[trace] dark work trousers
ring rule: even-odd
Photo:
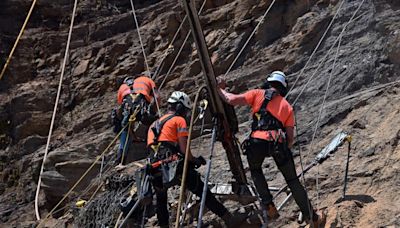
[[[252,178],[258,193],[264,205],[272,203],[273,198],[268,188],[268,185],[262,170],[262,165],[265,158],[266,157],[272,156],[278,168],[283,175],[293,195],[295,201],[299,207],[306,220],[310,219],[310,208],[313,213],[313,219],[318,218],[309,202],[306,192],[303,186],[302,186],[296,173],[292,152],[288,149],[284,147],[283,143],[278,143],[277,149],[274,149],[274,142],[259,139],[251,138],[249,147],[246,152]]]
[[[153,187],[155,188],[157,203],[156,211],[159,225],[161,226],[169,224],[169,214],[167,206],[168,200],[167,189],[163,185],[162,176],[154,176],[153,183]],[[188,189],[199,197],[201,198],[204,184],[200,177],[200,175],[194,168],[194,167],[189,165],[186,185]],[[224,216],[228,211],[215,197],[208,188],[206,196],[206,200],[205,203],[207,208],[220,217]]]

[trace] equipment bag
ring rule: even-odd
[[[168,188],[177,184],[178,182],[178,177],[179,177],[178,173],[180,173],[179,170],[182,170],[183,166],[183,159],[180,158],[180,159],[167,163],[163,163],[161,166],[161,170],[163,182],[163,185]]]
[[[111,124],[113,127],[113,132],[115,133],[117,133],[122,130],[121,125],[121,120],[118,116],[117,112],[118,108],[113,108],[111,112]]]

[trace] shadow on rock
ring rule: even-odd
[[[358,201],[364,203],[369,203],[376,202],[376,201],[372,196],[368,195],[346,195],[345,198],[342,198],[342,197],[337,200],[336,200],[335,204],[337,204],[346,201]]]

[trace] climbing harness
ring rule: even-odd
[[[284,128],[282,123],[267,110],[267,107],[269,103],[272,99],[276,93],[275,91],[271,89],[266,89],[265,92],[264,99],[262,104],[258,112],[254,113],[253,118],[252,127],[252,131],[263,130],[261,131],[278,130],[283,130]]]
[[[123,112],[124,117],[122,121],[122,125],[125,126],[128,124],[127,136],[125,140],[121,159],[120,164],[123,165],[124,163],[126,151],[129,139],[129,134],[131,133],[132,125],[135,121],[139,121],[143,118],[143,114],[139,112],[143,111],[143,95],[139,94],[129,94],[130,98],[131,98],[132,104],[135,108],[132,113],[131,109],[132,107],[128,104],[124,102],[123,104],[124,108],[124,114]],[[140,114],[139,116],[137,115]]]
[[[168,146],[175,147],[175,145],[171,145],[170,143],[164,142],[159,142],[158,140],[164,126],[166,122],[176,116],[175,114],[171,114],[164,119],[160,121],[161,120],[157,120],[151,128],[152,131],[154,135],[153,143],[150,147],[156,155],[157,155],[162,144],[167,145],[168,143]],[[177,148],[174,149],[177,150]]]
[[[38,0],[33,0],[31,6],[29,10],[26,18],[16,39],[16,40],[4,65],[0,74],[0,80],[2,79],[7,68],[15,51],[18,44],[25,30],[27,24],[30,18],[37,1]],[[40,218],[40,216],[37,212],[36,214],[37,218],[41,219]]]
[[[40,171],[39,178],[36,191],[35,200],[35,209],[36,219],[40,221],[40,216],[39,207],[38,205],[41,182],[41,178],[43,173],[44,167],[49,149],[50,143],[56,115],[57,111],[57,107],[58,105],[61,92],[63,78],[64,76],[65,68],[69,51],[70,44],[72,33],[77,5],[78,0],[75,0],[74,3],[73,11],[72,13],[71,20],[65,52],[63,61],[59,83],[56,98],[54,107],[48,136],[43,159]],[[32,10],[34,5],[32,5],[31,10]]]

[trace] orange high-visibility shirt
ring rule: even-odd
[[[150,103],[153,97],[153,89],[157,88],[156,87],[155,83],[151,78],[144,76],[140,76],[134,80],[132,91],[135,93],[144,95],[146,100]]]
[[[188,132],[186,120],[183,117],[179,116],[175,116],[170,119],[166,121],[162,129],[158,139],[159,142],[169,142],[175,144],[179,143],[178,142],[178,138],[181,137],[186,137],[188,136]],[[155,122],[153,122],[148,131],[147,142],[148,146],[153,144],[154,142],[154,132],[150,129],[154,126]],[[161,121],[171,115],[172,114],[167,114],[163,116],[158,120],[156,121]]]
[[[119,105],[121,105],[123,101],[123,98],[127,95],[131,93],[131,90],[129,86],[124,83],[119,87],[117,98],[117,101]]]
[[[288,102],[285,98],[280,95],[275,95],[267,105],[267,111],[282,123],[284,128],[287,127],[294,127],[295,122],[294,119],[294,114],[292,106]],[[244,94],[247,103],[252,109],[252,115],[258,112],[264,100],[265,90],[261,89],[254,89],[249,91]],[[269,131],[265,131],[257,130],[252,133],[251,137],[256,138],[267,140],[274,140],[275,136],[276,136],[277,132],[273,130]],[[273,139],[270,138],[272,134]]]

